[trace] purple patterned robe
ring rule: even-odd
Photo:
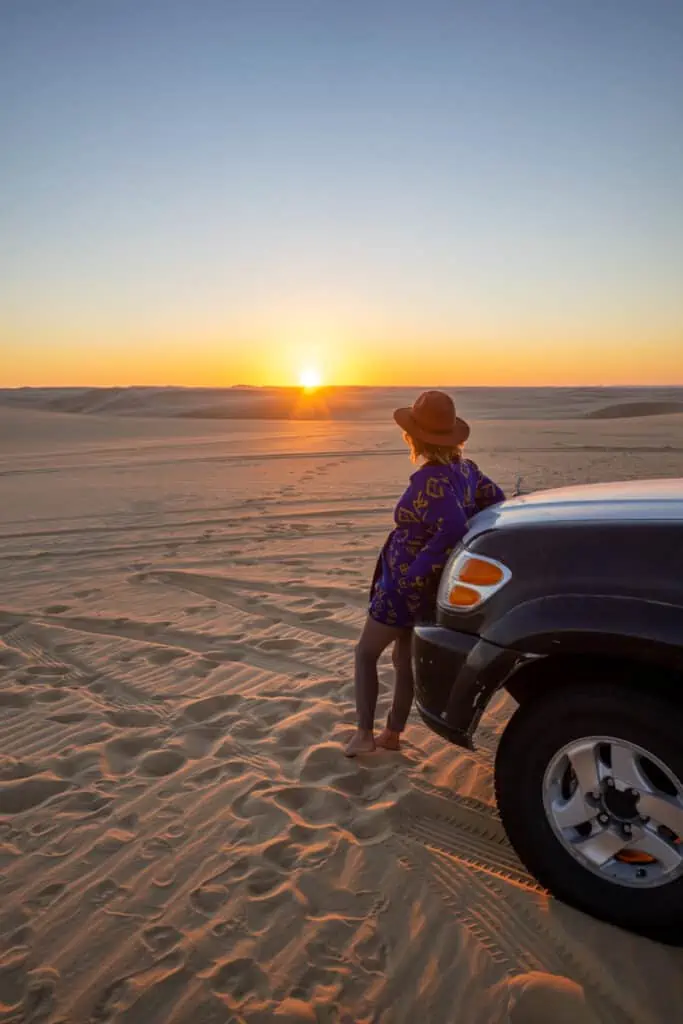
[[[371,589],[369,613],[372,618],[383,624],[410,629],[417,621],[426,619],[433,610],[439,579],[449,554],[466,533],[469,519],[484,508],[504,500],[503,491],[480,471],[474,462],[464,459],[449,465],[426,464],[411,476],[408,488],[397,504],[394,516],[396,527],[389,536],[379,557]]]

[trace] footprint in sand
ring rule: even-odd
[[[304,821],[312,824],[343,823],[350,817],[351,809],[350,801],[342,794],[332,790],[325,790],[314,787],[293,785],[290,787],[273,790],[272,797],[275,803],[288,810],[293,811]]]
[[[262,855],[264,859],[274,864],[276,868],[280,870],[284,873],[288,873],[296,865],[299,855],[299,851],[295,845],[287,839],[276,839],[263,849]]]
[[[99,764],[100,756],[98,751],[91,749],[76,749],[72,747],[64,750],[62,754],[52,762],[53,771],[61,778],[73,779]]]
[[[7,649],[3,647],[0,647],[0,666],[3,667],[14,668],[21,664],[22,660],[21,656],[13,651]]]
[[[88,719],[91,716],[85,712],[74,712],[70,713],[57,714],[49,716],[49,719],[58,723],[59,724],[74,724]]]
[[[279,887],[282,883],[282,878],[275,870],[269,867],[264,866],[254,868],[252,872],[247,876],[246,883],[246,888],[248,893],[255,896],[261,896],[266,894]]]
[[[205,769],[193,777],[189,782],[192,787],[202,788],[215,782],[220,778],[223,773],[223,766],[215,766]]]
[[[29,706],[32,702],[31,695],[22,690],[7,690],[0,693],[0,708],[23,708]]]
[[[142,846],[140,852],[141,857],[146,860],[156,861],[161,857],[171,854],[173,851],[173,844],[159,835],[145,841]]]
[[[7,944],[7,949],[12,949],[16,947],[26,947],[30,945],[34,937],[33,929],[29,925],[25,924],[19,926],[13,931],[3,936]]]
[[[22,1013],[21,1020],[29,1024],[41,1024],[49,1019],[52,1019],[56,1004],[56,993],[60,976],[56,970],[49,968],[41,968],[27,973],[27,982],[22,1007]]]
[[[37,765],[30,762],[11,758],[3,758],[0,762],[0,781],[12,781],[26,778],[38,774],[40,770]],[[0,829],[0,838],[4,834],[2,829]]]
[[[237,933],[240,929],[240,923],[233,919],[228,921],[221,921],[212,926],[211,930],[211,934],[216,937],[222,939],[229,935]]]
[[[55,827],[45,822],[38,822],[29,828],[28,832],[32,836],[40,837],[48,835],[55,831]]]
[[[106,878],[90,889],[88,895],[91,901],[98,905],[104,904],[125,891],[111,878]]]
[[[168,951],[181,942],[183,934],[174,927],[158,925],[150,927],[144,930],[142,934],[142,940],[149,950],[154,953],[163,953]]]
[[[290,651],[298,649],[301,645],[301,641],[294,638],[275,638],[271,639],[264,639],[257,644],[258,648],[264,651]]]
[[[47,704],[56,703],[65,699],[67,695],[65,692],[58,689],[51,689],[38,694],[35,698],[37,702]]]
[[[254,960],[244,957],[226,961],[220,965],[209,980],[212,988],[217,992],[228,995],[235,1000],[241,1001],[251,994],[261,995],[267,991],[267,979],[262,970]]]
[[[381,940],[377,934],[371,934],[356,946],[355,950],[359,960],[365,970],[382,974],[385,970],[389,953],[387,945]]]
[[[265,722],[257,721],[250,717],[242,717],[231,726],[231,735],[247,742],[256,741],[260,739],[267,727]]]
[[[104,796],[92,790],[83,790],[76,793],[65,795],[59,802],[59,813],[72,815],[78,818],[87,815],[91,817],[107,817],[111,812],[112,798]]]
[[[190,902],[196,911],[205,916],[211,916],[227,902],[229,895],[227,887],[219,885],[204,885],[194,890],[190,895]]]
[[[135,709],[131,708],[123,711],[113,711],[107,712],[107,719],[114,725],[121,728],[142,728],[157,724],[160,720],[158,715],[152,711]]]
[[[123,848],[133,842],[136,837],[135,833],[121,829],[109,829],[99,838],[94,842],[87,854],[85,859],[90,864],[99,862],[108,858],[116,854]]]
[[[62,604],[54,604],[56,605],[51,605],[44,608],[43,612],[47,614],[60,614],[65,612],[69,610],[70,606]]]
[[[135,812],[130,812],[117,819],[115,823],[115,827],[127,830],[132,830],[138,825],[139,819],[139,815]]]
[[[172,624],[168,621],[160,621],[155,623],[144,624],[141,628],[141,633],[146,637],[154,637],[166,629]]]
[[[106,988],[95,1004],[88,1024],[107,1024],[118,1016],[119,1010],[123,1010],[126,996],[129,989],[129,983],[127,978],[115,981]]]
[[[26,900],[26,904],[29,908],[37,910],[45,909],[55,903],[60,896],[65,892],[66,885],[62,883],[53,883],[40,890],[35,896],[31,896]]]
[[[180,769],[186,762],[186,756],[177,750],[167,749],[168,750],[155,751],[142,758],[139,764],[139,774],[155,777],[160,777],[172,774]]]
[[[108,768],[113,774],[120,775],[132,770],[136,758],[141,754],[158,747],[164,739],[158,732],[144,734],[136,733],[120,736],[106,744],[104,748],[104,755]]]
[[[243,648],[236,646],[234,647],[227,647],[205,654],[202,658],[203,662],[213,667],[218,664],[243,661],[246,657],[246,653]]]
[[[25,673],[30,676],[49,677],[63,676],[69,673],[69,666],[62,664],[57,665],[50,665],[44,666],[38,665],[34,666],[30,666],[25,669]]]
[[[195,722],[203,722],[235,707],[240,703],[241,699],[237,694],[219,694],[214,696],[203,698],[185,705],[182,711],[185,716]]]
[[[308,612],[301,613],[299,616],[300,621],[304,623],[321,621],[330,617],[332,612],[323,610],[321,606],[317,606],[315,610]]]
[[[17,781],[12,781],[5,783],[0,783],[0,814],[18,814],[37,806],[68,789],[70,784],[66,781],[53,776],[41,775]]]
[[[185,657],[190,653],[182,650],[175,650],[163,649],[158,651],[153,652],[147,656],[147,660],[151,663],[158,666],[164,666]]]

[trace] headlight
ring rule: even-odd
[[[507,584],[511,577],[511,572],[503,563],[485,556],[471,553],[466,549],[462,549],[454,554],[444,570],[440,584],[438,596],[438,604],[445,609],[465,611],[477,609]]]

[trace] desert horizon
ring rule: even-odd
[[[409,405],[425,387],[322,385],[311,387],[266,387],[236,384],[229,387],[144,385],[89,387],[46,387],[30,386],[0,389],[0,405],[76,414],[237,420],[300,419],[329,421],[382,420],[395,406]],[[683,386],[671,385],[618,387],[614,386],[494,386],[460,387],[441,384],[433,386],[445,390],[453,396],[460,414],[473,419],[594,419],[617,420],[683,413]]]

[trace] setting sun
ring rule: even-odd
[[[322,383],[322,378],[319,370],[314,367],[306,367],[301,372],[299,376],[299,380],[301,387],[307,390],[314,390],[320,387]]]

